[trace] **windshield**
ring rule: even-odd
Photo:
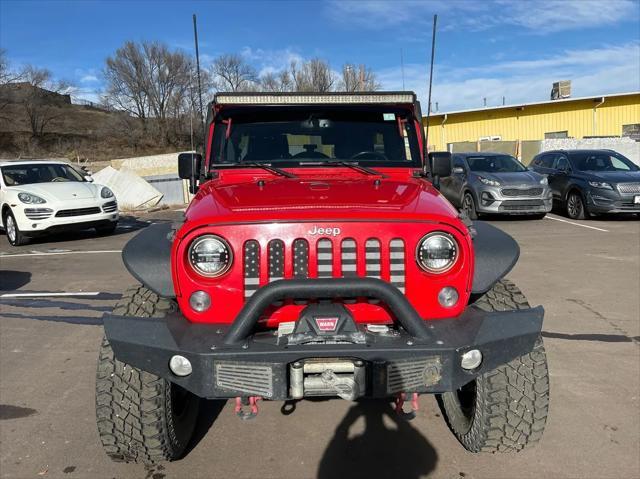
[[[586,152],[582,153],[571,153],[572,162],[577,170],[582,171],[638,171],[640,168],[625,157],[615,152]]]
[[[7,186],[14,186],[38,183],[59,182],[81,182],[85,180],[77,171],[68,165],[60,164],[40,164],[24,164],[3,166],[1,169],[4,181]]]
[[[265,163],[281,167],[314,166],[327,162],[346,161],[374,167],[395,166],[419,167],[421,162],[416,130],[409,110],[396,107],[329,107],[315,106],[289,107],[265,107],[246,109],[225,109],[218,114],[215,123],[210,165],[214,168],[220,164]]]
[[[509,173],[526,171],[526,168],[520,162],[510,155],[488,155],[484,156],[472,156],[465,158],[471,171],[478,172],[501,173]]]

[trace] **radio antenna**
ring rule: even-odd
[[[428,100],[427,112],[425,137],[424,146],[424,153],[425,169],[428,161],[428,145],[429,129],[431,110],[431,96],[432,92],[433,70],[434,64],[435,46],[436,34],[437,18],[437,14],[434,14],[433,19],[432,43],[431,50],[430,75],[429,77]]]
[[[202,91],[200,70],[199,53],[199,49],[197,27],[196,15],[193,13],[193,23],[194,33],[195,49],[196,63],[197,73],[198,93],[199,97],[200,117],[201,122],[202,126],[202,133],[203,149],[204,151],[205,133],[205,119],[203,107],[202,95]]]

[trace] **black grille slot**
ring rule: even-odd
[[[258,242],[254,240],[250,240],[245,243],[244,248],[244,287],[245,291],[244,294],[245,298],[252,296],[259,287],[260,265],[259,246]]]
[[[365,254],[366,276],[380,279],[381,271],[381,249],[379,240],[375,239],[368,239],[365,244]]]
[[[544,188],[536,187],[531,188],[522,189],[516,188],[505,188],[501,190],[502,195],[505,196],[515,197],[522,196],[538,196],[542,194]]]
[[[318,277],[323,278],[328,278],[332,277],[333,265],[333,246],[331,240],[327,239],[322,239],[318,241],[317,252],[317,261]]]
[[[343,277],[352,277],[357,276],[357,260],[356,243],[354,239],[346,239],[342,241],[341,248],[341,272]]]
[[[390,251],[389,257],[390,265],[390,283],[398,288],[401,292],[405,293],[405,246],[402,239],[397,238],[391,240],[389,249]]]
[[[284,242],[281,240],[271,240],[268,245],[268,272],[269,282],[275,281],[284,278]]]
[[[297,279],[309,278],[308,268],[309,256],[309,245],[307,241],[302,239],[294,240],[293,247],[293,276]]]
[[[92,207],[88,208],[83,208],[63,210],[58,211],[55,216],[58,217],[68,217],[88,215],[96,214],[101,213],[101,209],[98,207]]]

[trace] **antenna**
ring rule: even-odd
[[[203,149],[204,151],[205,131],[205,119],[203,107],[202,96],[202,91],[200,70],[199,53],[197,26],[196,16],[197,15],[193,14],[193,20],[194,34],[195,46],[196,60],[197,72],[198,88],[199,100],[200,114],[202,126],[202,131],[203,135],[202,139],[203,143]]]
[[[403,54],[403,50],[401,47],[400,52],[401,62],[402,82],[402,90],[405,91],[405,78],[404,65]]]
[[[428,101],[428,109],[426,122],[426,126],[425,139],[423,147],[424,153],[423,153],[425,169],[426,170],[428,162],[428,146],[429,126],[431,110],[431,95],[432,91],[433,69],[434,65],[435,45],[436,34],[437,18],[437,14],[434,14],[433,19],[432,45],[431,50],[430,76],[429,78]]]

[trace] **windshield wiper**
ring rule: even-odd
[[[253,167],[263,169],[279,176],[282,176],[288,178],[297,178],[297,176],[292,173],[286,171],[279,168],[262,163],[256,162],[241,162],[239,163],[215,163],[210,165],[211,168],[232,168]]]
[[[387,175],[373,169],[359,165],[355,163],[344,161],[332,161],[322,161],[304,162],[300,162],[300,165],[321,165],[338,166],[342,166],[347,167],[368,175],[380,176],[387,179]]]

